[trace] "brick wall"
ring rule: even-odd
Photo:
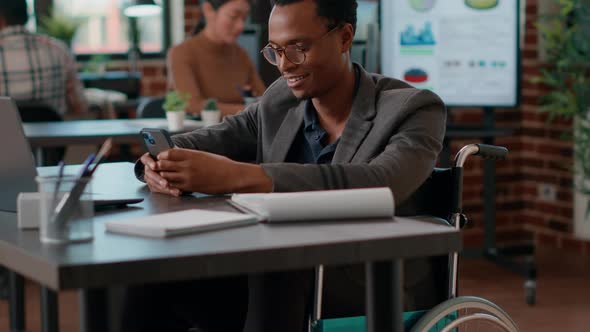
[[[567,170],[572,164],[572,143],[559,139],[563,132],[571,131],[571,123],[562,121],[548,125],[545,117],[537,112],[538,97],[545,92],[543,87],[530,83],[531,78],[539,73],[541,64],[538,58],[538,37],[534,24],[538,16],[537,0],[526,0],[526,22],[522,55],[521,107],[517,109],[496,109],[496,122],[497,126],[514,128],[515,132],[514,136],[498,138],[496,143],[505,146],[510,150],[509,157],[506,161],[497,162],[497,237],[499,242],[518,240],[533,236],[538,244],[561,247],[584,253],[590,254],[590,242],[579,241],[573,237],[572,174]],[[464,199],[465,211],[471,219],[471,226],[466,231],[466,241],[468,245],[482,243],[482,176],[483,162],[473,157],[466,165]],[[165,61],[142,61],[140,67],[143,74],[142,91],[143,95],[163,95],[166,90],[166,76]],[[455,109],[450,112],[454,122],[476,124],[481,122],[483,112],[479,109]],[[185,0],[185,31],[189,34],[200,18],[198,0]],[[540,199],[538,191],[541,184],[553,185],[558,195],[556,201],[544,201]],[[452,141],[452,156],[463,145],[474,142],[474,140]]]
[[[527,0],[526,12],[527,16],[525,35],[525,46],[523,52],[523,70],[521,120],[522,131],[520,137],[521,151],[519,152],[522,178],[519,185],[523,204],[519,217],[524,221],[524,229],[533,233],[538,244],[543,245],[555,246],[578,251],[590,255],[590,242],[578,240],[573,237],[573,197],[572,174],[570,170],[573,164],[573,143],[560,139],[564,133],[571,133],[572,125],[569,121],[559,121],[547,123],[547,117],[537,111],[538,97],[548,91],[544,87],[530,83],[531,77],[539,74],[539,70],[544,65],[539,60],[539,43],[537,31],[533,25],[538,17],[538,7],[540,0]],[[547,184],[552,186],[556,189],[557,199],[553,201],[547,201],[540,198],[539,189],[540,184]]]

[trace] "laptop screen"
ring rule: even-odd
[[[24,133],[17,107],[13,100],[7,97],[0,97],[0,144],[3,148],[0,166],[0,211],[5,211],[16,212],[17,203],[16,201],[18,193],[23,192],[32,192],[37,191],[37,186],[35,180],[37,173],[32,151]]]

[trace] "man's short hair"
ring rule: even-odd
[[[26,0],[2,0],[0,3],[0,16],[3,17],[8,25],[24,25],[28,20],[28,15],[27,4]]]
[[[325,18],[329,21],[328,29],[332,29],[342,24],[349,23],[353,26],[353,30],[356,31],[357,15],[357,7],[358,5],[356,0],[314,0],[317,6],[317,13],[319,17]],[[303,1],[305,0],[271,0],[271,4],[274,5],[282,6]]]

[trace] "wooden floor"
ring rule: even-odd
[[[590,332],[590,257],[577,256],[562,251],[545,249],[538,250],[537,257],[539,269],[537,304],[533,307],[526,305],[524,300],[523,281],[521,277],[480,259],[462,259],[461,272],[461,280],[460,291],[461,295],[471,295],[484,297],[494,302],[507,311],[523,332],[533,331],[538,332]],[[60,327],[63,332],[79,331],[77,292],[62,292],[60,296]],[[39,304],[39,288],[31,283],[27,283],[26,293],[27,307],[27,331],[40,331]],[[8,311],[6,302],[0,301],[0,331],[8,331]]]
[[[537,332],[590,332],[590,257],[573,254],[555,249],[538,249],[537,256],[538,269],[537,292],[537,303],[534,307],[526,305],[524,300],[523,279],[519,276],[480,259],[463,259],[460,277],[460,295],[473,295],[483,297],[497,304],[507,312],[517,324],[522,332],[532,331]]]

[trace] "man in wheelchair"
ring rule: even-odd
[[[431,91],[415,89],[402,81],[366,72],[360,65],[351,62],[350,52],[356,27],[357,0],[275,0],[269,23],[269,43],[262,51],[264,57],[280,71],[282,77],[270,86],[258,102],[216,126],[172,137],[177,148],[162,152],[155,161],[145,154],[136,165],[136,176],[146,181],[152,191],[178,196],[183,192],[219,193],[322,190],[385,186],[391,188],[397,204],[406,201],[431,173],[441,148],[445,130],[446,111],[442,100]],[[256,324],[255,331],[303,331],[307,329],[314,279],[313,270],[265,274],[251,280],[249,313]],[[326,291],[333,294],[335,314],[352,315],[364,312],[364,274],[361,266],[344,266],[327,271],[327,278],[334,280]],[[405,263],[406,303],[413,307],[429,307],[440,301],[430,261],[415,260]],[[206,303],[207,299],[178,290],[178,297],[194,296],[194,300]],[[241,318],[225,310],[227,320]],[[148,317],[140,314],[143,323]]]

